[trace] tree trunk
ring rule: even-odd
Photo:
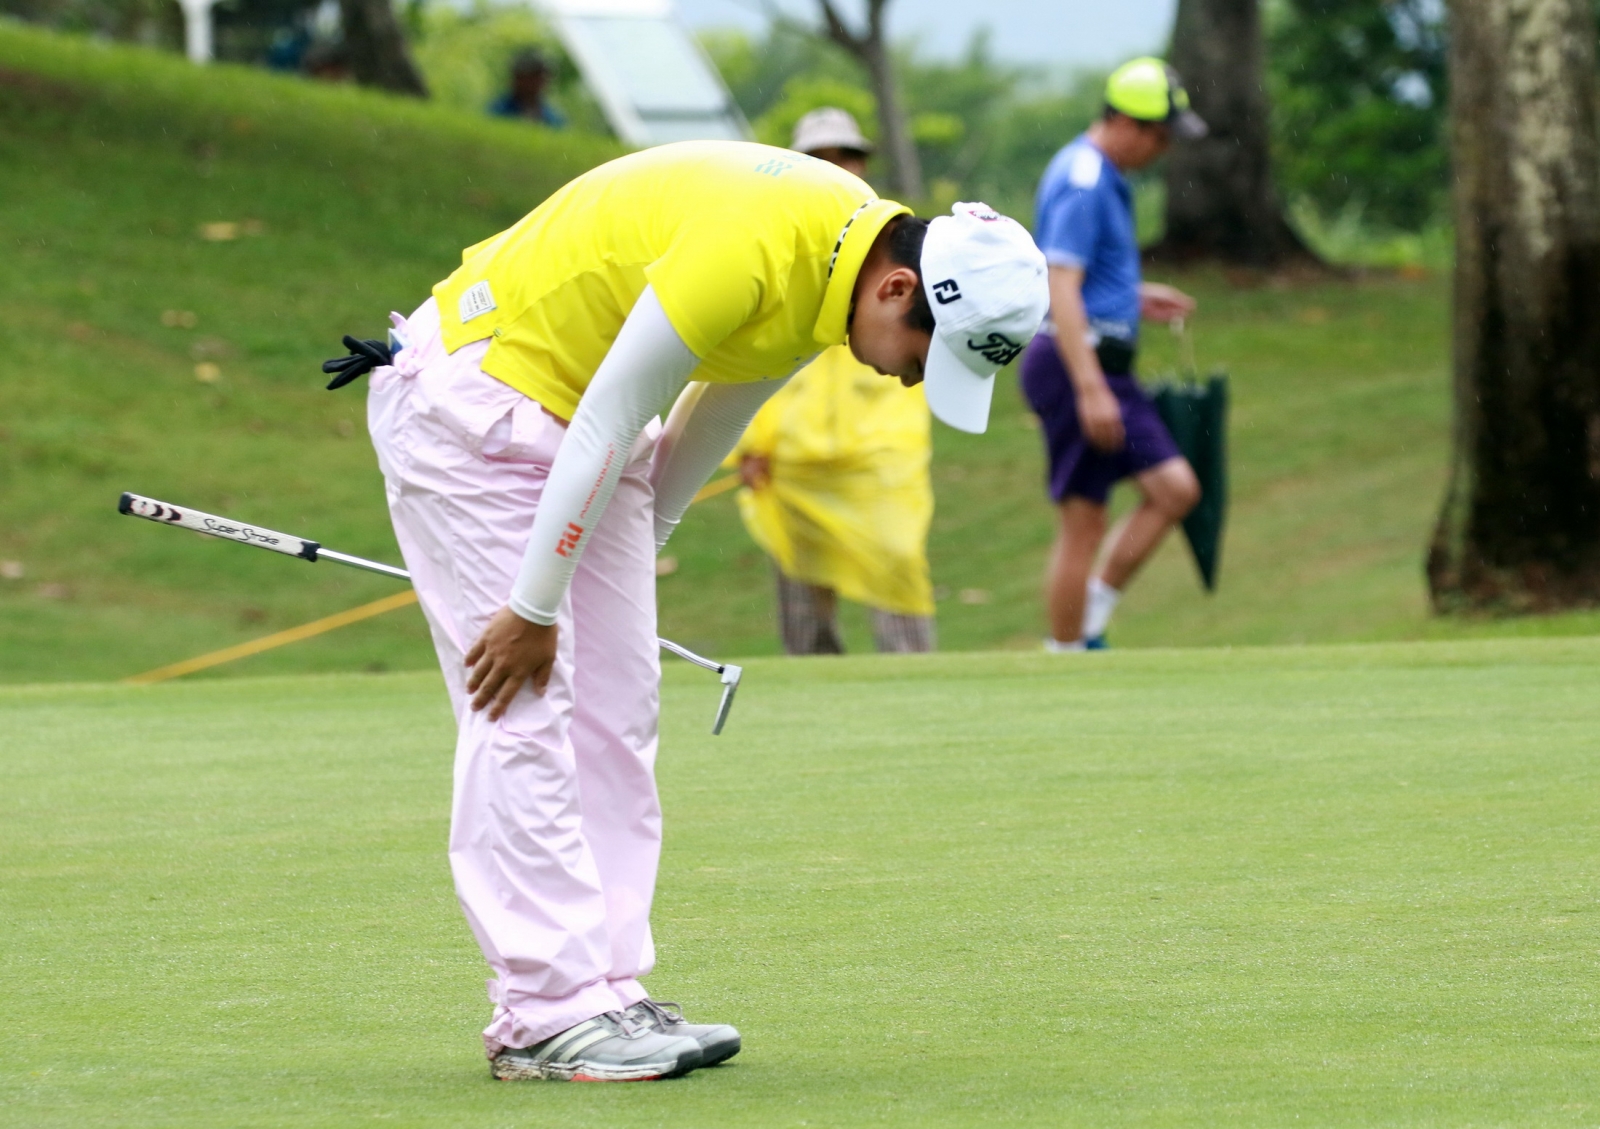
[[[826,37],[853,55],[866,67],[878,104],[878,115],[884,150],[890,162],[890,179],[898,195],[913,201],[921,201],[924,192],[920,161],[894,76],[891,57],[886,40],[885,13],[890,0],[867,0],[867,29],[863,32],[852,32],[830,0],[818,0]]]
[[[1593,307],[1600,294],[1600,149],[1596,133],[1595,21],[1588,0],[1453,0],[1450,7],[1451,105],[1456,237],[1454,332],[1455,426],[1450,484],[1428,558],[1427,571],[1435,608],[1533,611],[1600,602],[1600,318]]]
[[[1270,170],[1269,111],[1263,80],[1263,40],[1257,0],[1179,0],[1170,60],[1183,79],[1196,111],[1211,127],[1206,139],[1175,143],[1166,162],[1166,231],[1151,256],[1169,260],[1217,259],[1233,264],[1270,268],[1295,260],[1314,261],[1314,257],[1284,220]]]
[[[428,92],[421,76],[410,56],[391,0],[340,0],[341,25],[351,72],[359,84],[425,98]]]
[[[894,77],[888,50],[881,41],[870,47],[864,58],[877,100],[883,145],[891,166],[891,180],[897,193],[912,201],[920,201],[924,194],[923,180],[919,157]]]

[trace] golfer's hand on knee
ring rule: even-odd
[[[466,689],[474,695],[471,704],[473,711],[488,707],[490,720],[498,720],[525,683],[531,680],[535,693],[543,695],[549,682],[557,652],[557,626],[532,623],[505,606],[494,617],[465,657],[465,663],[471,668]]]

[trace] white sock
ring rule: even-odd
[[[1081,639],[1070,642],[1063,642],[1047,636],[1043,642],[1043,648],[1048,653],[1064,653],[1081,652],[1085,650],[1085,640]]]
[[[1086,639],[1093,639],[1105,633],[1122,593],[1105,583],[1098,577],[1093,577],[1088,581],[1086,606],[1083,627],[1083,634]]]

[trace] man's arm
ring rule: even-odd
[[[1084,431],[1091,444],[1101,451],[1120,450],[1125,438],[1120,408],[1106,381],[1097,356],[1090,342],[1088,318],[1082,297],[1083,267],[1052,265],[1049,270],[1051,316],[1056,332],[1056,345],[1073,384],[1079,417]]]
[[[1140,285],[1141,313],[1142,318],[1161,323],[1170,323],[1188,316],[1193,313],[1197,305],[1194,299],[1177,288],[1162,283],[1146,282]]]

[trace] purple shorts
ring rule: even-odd
[[[1126,438],[1122,449],[1107,454],[1092,447],[1080,427],[1074,391],[1053,337],[1041,334],[1030,343],[1021,362],[1021,385],[1028,402],[1041,419],[1049,460],[1050,495],[1058,503],[1073,495],[1103,505],[1117,481],[1137,475],[1181,454],[1155,407],[1131,374],[1106,374],[1107,381],[1120,406]]]

